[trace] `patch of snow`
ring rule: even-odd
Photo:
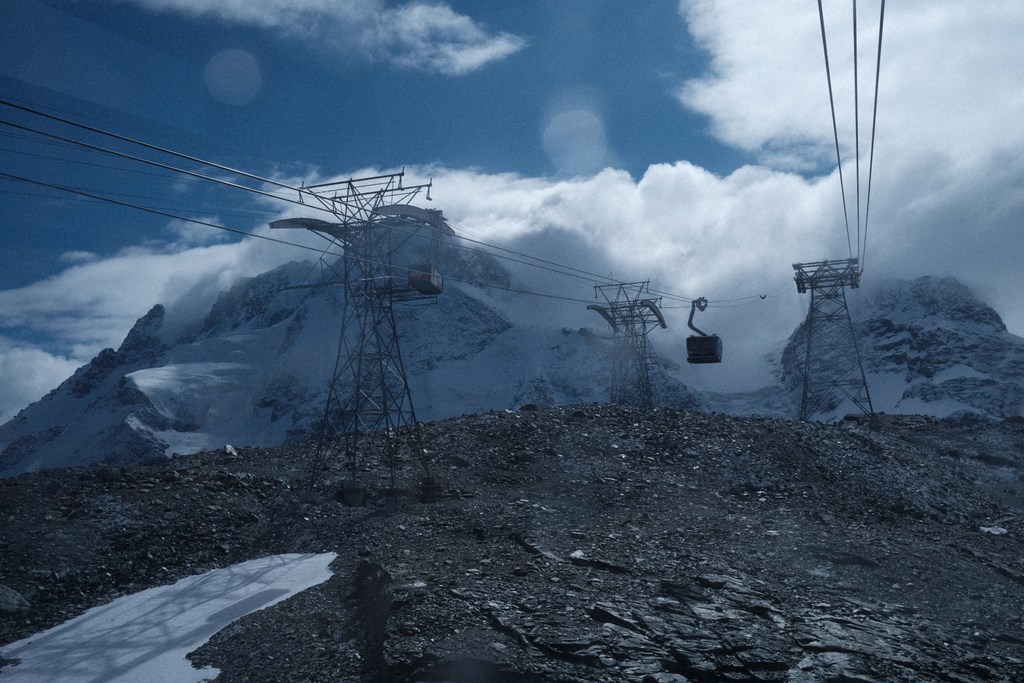
[[[117,599],[47,631],[3,647],[0,653],[4,658],[20,660],[20,664],[5,666],[0,675],[2,683],[94,683],[101,680],[105,683],[197,683],[214,679],[220,673],[211,666],[198,671],[185,657],[230,623],[252,612],[268,607],[333,576],[327,566],[335,559],[336,553],[279,555],[254,560],[183,579],[172,585],[154,588]]]

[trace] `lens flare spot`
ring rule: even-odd
[[[552,118],[543,131],[543,148],[550,160],[562,171],[570,174],[581,175],[593,174],[601,170],[605,164],[607,153],[607,142],[603,123],[597,115],[587,109],[575,109],[563,112]]]
[[[213,57],[207,65],[205,71],[205,85],[211,96],[222,103],[240,107],[248,104],[256,97],[262,85],[262,77],[260,67],[256,59],[249,52],[239,49],[221,51]]]

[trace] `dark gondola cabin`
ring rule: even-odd
[[[688,337],[686,341],[687,357],[687,361],[692,364],[715,363],[722,363],[723,346],[721,338],[716,335],[694,335]]]
[[[687,352],[687,361],[692,364],[717,363],[722,362],[723,345],[721,339],[716,335],[708,335],[693,325],[694,313],[698,310],[702,311],[706,310],[708,303],[707,298],[701,297],[692,301],[691,310],[687,325],[690,329],[697,333],[688,337],[686,342]]]

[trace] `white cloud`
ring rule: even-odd
[[[226,22],[253,26],[278,32],[285,37],[314,41],[348,53],[355,51],[398,67],[453,76],[465,75],[522,50],[527,43],[523,38],[506,32],[493,34],[469,17],[456,12],[447,4],[431,2],[413,2],[396,7],[388,7],[380,0],[263,0],[259,2],[244,0],[130,0],[153,10],[175,11],[192,17],[213,16]]]
[[[173,248],[184,248],[220,242],[228,240],[230,233],[212,228],[208,225],[201,224],[203,223],[218,225],[223,222],[216,216],[198,217],[192,221],[175,219],[170,222],[167,229],[177,238]]]
[[[729,345],[748,344],[751,354],[787,336],[806,312],[807,296],[796,295],[791,263],[845,257],[847,247],[837,175],[801,175],[788,169],[830,171],[833,140],[815,4],[783,0],[765,8],[736,0],[693,0],[682,5],[692,31],[713,56],[711,72],[689,83],[680,96],[687,105],[707,114],[723,142],[763,153],[764,165],[744,167],[722,178],[684,161],[653,166],[638,180],[610,167],[589,177],[550,179],[442,168],[408,169],[410,177],[434,178],[433,198],[460,234],[515,245],[555,244],[543,257],[624,280],[651,280],[652,287],[723,304],[704,313],[700,327],[721,333]],[[1024,271],[1018,262],[1024,250],[1024,128],[1014,124],[1024,118],[1024,51],[1019,50],[1019,36],[1024,33],[1024,4],[1000,0],[969,7],[950,0],[912,1],[887,5],[878,132],[865,279],[953,274],[999,310],[1013,333],[1024,334]],[[247,242],[201,246],[170,253],[136,247],[111,258],[76,264],[55,278],[0,294],[0,326],[16,326],[53,342],[42,350],[54,356],[83,358],[105,346],[117,346],[134,321],[156,303],[187,299],[198,313],[209,302],[186,292],[206,292],[208,297],[237,278],[307,254],[283,245]],[[850,136],[851,71],[840,42],[843,17],[829,9],[830,45],[844,140]],[[861,5],[861,51],[870,67],[861,71],[865,111],[870,111],[876,8]],[[583,299],[594,294],[586,284],[568,280],[555,292]],[[670,311],[673,333],[685,336],[685,310]],[[296,12],[316,14],[319,4],[292,4]],[[364,169],[351,176],[375,175],[379,169]],[[241,14],[248,10],[228,3],[219,4]],[[550,276],[535,280],[547,287]]]
[[[887,4],[882,51],[877,131],[865,276],[892,274],[908,277],[929,274],[958,276],[999,309],[1013,332],[1024,333],[1024,313],[1020,301],[1024,278],[1018,255],[1024,252],[1024,232],[1020,228],[1024,205],[1024,128],[1014,123],[1024,119],[1024,51],[1020,50],[1020,37],[1024,32],[1024,4],[1010,0],[968,4],[952,0],[914,0]],[[712,131],[725,143],[756,153],[768,167],[815,172],[835,168],[835,151],[817,7],[801,0],[754,4],[737,0],[682,0],[680,10],[696,39],[712,56],[709,72],[687,83],[678,95],[685,105],[710,117]],[[856,230],[851,6],[825,2],[826,25],[852,232]],[[879,2],[858,2],[861,118],[862,212],[865,206]],[[833,188],[832,210],[818,228],[832,233],[832,251],[823,251],[817,258],[836,256],[846,243],[839,184],[835,177],[822,183]]]
[[[480,68],[486,63],[503,59],[525,47],[525,39],[505,32],[491,37],[470,18],[456,13],[447,5],[421,3],[417,2],[381,12],[376,27],[366,36],[370,44],[388,60],[400,67],[455,76],[464,75]]]
[[[203,313],[219,292],[231,286],[238,278],[257,274],[289,260],[316,259],[316,252],[251,238],[236,243],[186,248],[177,244],[173,250],[142,247],[125,248],[115,256],[73,266],[52,277],[18,289],[0,291],[0,328],[20,329],[30,338],[42,337],[48,339],[46,351],[86,360],[105,347],[117,348],[135,321],[157,303],[172,304],[186,297],[188,306],[197,314]],[[271,235],[292,242],[311,244],[307,235]],[[255,232],[269,234],[265,226]]]
[[[59,260],[64,263],[74,264],[77,263],[90,262],[97,259],[98,255],[92,252],[78,250],[65,252],[59,256]]]
[[[1024,51],[1019,50],[1019,38],[1024,30],[1024,8],[1013,0],[967,4],[953,0],[916,0],[887,4],[881,66],[878,153],[897,159],[906,154],[940,150],[956,158],[968,158],[991,148],[1019,149],[1024,141],[1024,129],[1006,124],[1019,119],[1024,102],[1024,83],[1018,76],[1024,68]],[[738,0],[682,0],[680,9],[698,43],[712,54],[711,72],[687,83],[679,95],[684,104],[711,117],[714,131],[724,141],[743,149],[763,152],[766,163],[776,161],[776,154],[791,156],[793,165],[834,164],[834,144],[818,13],[814,4],[796,0],[752,4]],[[851,7],[826,3],[825,16],[840,138],[849,159],[853,144],[853,71]],[[859,45],[859,77],[862,153],[867,153],[874,82],[879,8],[877,0],[858,3]]]
[[[381,0],[261,0],[257,2],[246,0],[129,0],[144,7],[159,11],[173,11],[195,17],[210,15],[227,22],[250,25],[266,29],[276,29],[292,34],[312,33],[317,31],[325,24],[349,25],[361,23],[381,9]]]
[[[41,398],[70,376],[83,363],[78,360],[71,359],[48,353],[38,348],[24,345],[0,336],[0,385],[4,386],[0,394],[0,425],[14,417],[20,409]]]

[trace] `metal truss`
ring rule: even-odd
[[[344,287],[344,303],[340,339],[316,452],[310,464],[309,485],[312,489],[327,466],[343,451],[351,483],[358,480],[360,460],[360,436],[373,432],[387,431],[384,458],[391,471],[392,488],[395,482],[395,429],[416,423],[415,411],[402,358],[394,310],[394,303],[433,303],[441,288],[427,289],[415,278],[424,260],[435,265],[440,256],[441,235],[454,234],[440,211],[424,209],[408,204],[425,188],[429,199],[429,184],[402,187],[402,173],[303,187],[301,199],[335,214],[336,222],[302,217],[273,222],[271,228],[304,228],[324,236],[344,251],[339,263],[321,259],[318,270],[319,282],[299,285],[305,287],[331,285]]]
[[[647,297],[649,281],[598,286],[594,289],[606,299],[607,306],[589,305],[587,309],[597,311],[612,327],[614,343],[613,349],[611,399],[612,403],[629,404],[649,409],[653,404],[653,395],[648,368],[656,358],[655,352],[649,343],[647,334],[656,327],[667,328],[665,320],[658,306],[662,299]]]
[[[867,382],[845,295],[845,287],[859,288],[860,274],[857,259],[793,264],[798,293],[811,292],[811,303],[806,322],[806,358],[800,418],[806,420],[819,411],[832,409],[838,406],[837,394],[847,398],[866,415],[873,413]]]

